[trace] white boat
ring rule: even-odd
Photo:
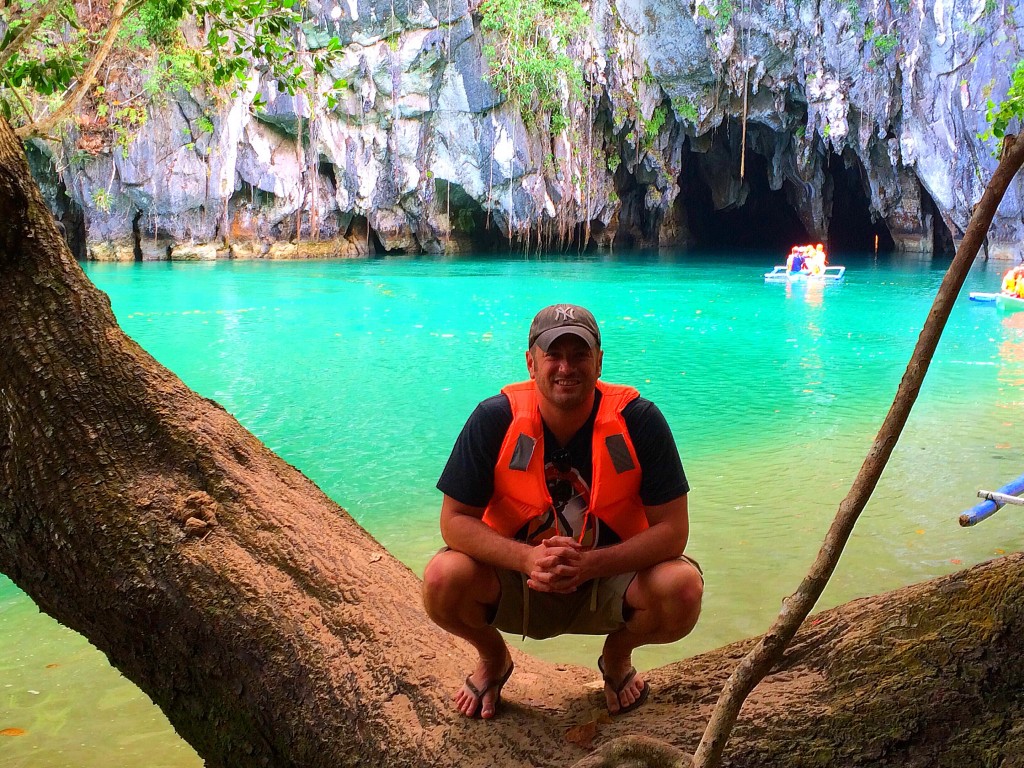
[[[843,279],[845,272],[845,266],[826,266],[824,272],[819,274],[813,274],[806,271],[790,272],[785,265],[776,265],[771,272],[763,274],[765,282],[837,282]]]

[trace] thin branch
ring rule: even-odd
[[[46,18],[51,14],[58,3],[58,0],[50,0],[45,4],[37,9],[27,24],[8,46],[0,52],[0,71],[4,68],[10,59],[23,48]]]
[[[745,698],[780,659],[785,648],[820,596],[836,566],[854,525],[873,491],[906,423],[949,315],[969,270],[985,238],[995,212],[1011,181],[1024,162],[1024,142],[1007,135],[1002,157],[980,201],[974,209],[962,242],[939,288],[889,412],[847,496],[842,502],[813,565],[796,592],[785,600],[778,618],[758,644],[739,664],[726,683],[694,756],[692,768],[715,768],[720,765],[722,754]]]
[[[138,10],[142,6],[149,0],[133,0],[133,2],[129,3],[124,9],[122,16],[126,18],[130,16]]]
[[[117,0],[113,8],[106,36],[92,58],[89,65],[84,71],[76,87],[64,101],[59,108],[37,124],[20,128],[15,133],[22,139],[47,133],[71,114],[92,87],[97,73],[105,61],[111,50],[125,18],[125,10],[126,0]]]
[[[30,107],[25,101],[18,89],[13,86],[8,78],[5,77],[5,81],[9,89],[15,96],[22,110],[25,114],[27,119],[30,124],[34,124],[34,117]]]

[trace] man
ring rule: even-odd
[[[632,651],[641,645],[674,642],[689,633],[697,622],[704,584],[698,565],[683,554],[688,537],[687,482],[669,427],[659,409],[631,388],[599,382],[603,358],[600,331],[592,313],[576,305],[552,305],[538,312],[531,325],[526,360],[530,380],[503,388],[502,393],[479,404],[464,426],[438,484],[443,497],[440,526],[447,547],[432,558],[424,573],[424,603],[429,616],[443,629],[470,642],[479,654],[478,664],[453,699],[464,716],[493,718],[514,664],[500,630],[540,639],[566,633],[607,635],[598,664],[605,681],[605,699],[610,714],[625,713],[645,703],[650,687],[631,664]]]

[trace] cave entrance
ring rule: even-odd
[[[895,242],[884,221],[871,215],[869,198],[860,163],[857,159],[831,154],[828,159],[827,171],[828,185],[831,189],[831,213],[828,236],[828,248],[830,252],[879,253],[889,253],[895,249]]]
[[[682,204],[685,209],[691,247],[698,251],[770,251],[786,254],[793,245],[808,242],[811,238],[787,197],[785,186],[777,190],[770,189],[768,160],[748,145],[743,182],[739,181],[739,146],[737,141],[716,137],[710,152],[689,154],[680,179]],[[720,188],[717,195],[735,198],[737,202],[716,203],[712,184]],[[735,134],[738,129],[725,131]]]
[[[825,161],[824,188],[819,191],[828,233],[815,234],[809,231],[796,205],[810,205],[808,197],[814,190],[802,189],[787,174],[778,189],[772,189],[771,178],[779,178],[779,169],[770,167],[771,158],[778,155],[779,133],[762,125],[748,124],[743,182],[739,178],[742,127],[731,120],[716,132],[703,152],[691,151],[686,155],[680,179],[681,194],[677,204],[683,206],[691,247],[698,251],[769,251],[786,254],[793,245],[812,242],[827,237],[826,245],[829,252],[887,253],[895,250],[896,244],[884,219],[871,215],[869,191],[861,164],[855,156],[830,154]]]
[[[81,261],[86,260],[88,256],[86,223],[84,210],[72,199],[68,196],[66,207],[64,207],[58,221],[63,227],[66,241],[75,259]]]
[[[440,235],[445,239],[447,248],[464,252],[494,252],[508,247],[508,241],[485,210],[460,184],[444,179],[435,179],[434,198],[438,212],[444,215],[447,221],[448,230]]]

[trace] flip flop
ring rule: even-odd
[[[471,675],[466,678],[464,683],[464,687],[477,701],[477,705],[471,717],[476,718],[481,717],[483,698],[490,690],[496,689],[497,693],[494,703],[494,715],[491,717],[496,717],[498,713],[498,709],[501,702],[501,692],[505,683],[508,681],[514,670],[514,662],[510,660],[507,670],[499,680],[491,683],[480,690],[471,682]]]
[[[631,667],[622,680],[617,684],[605,674],[603,662],[603,656],[600,656],[597,663],[604,682],[606,686],[612,689],[616,696],[622,692],[637,674],[636,667]],[[650,687],[648,682],[644,679],[642,689],[637,699],[627,706],[622,706],[615,712],[608,711],[613,717],[620,715],[625,714],[638,708],[646,702],[650,691]]]

